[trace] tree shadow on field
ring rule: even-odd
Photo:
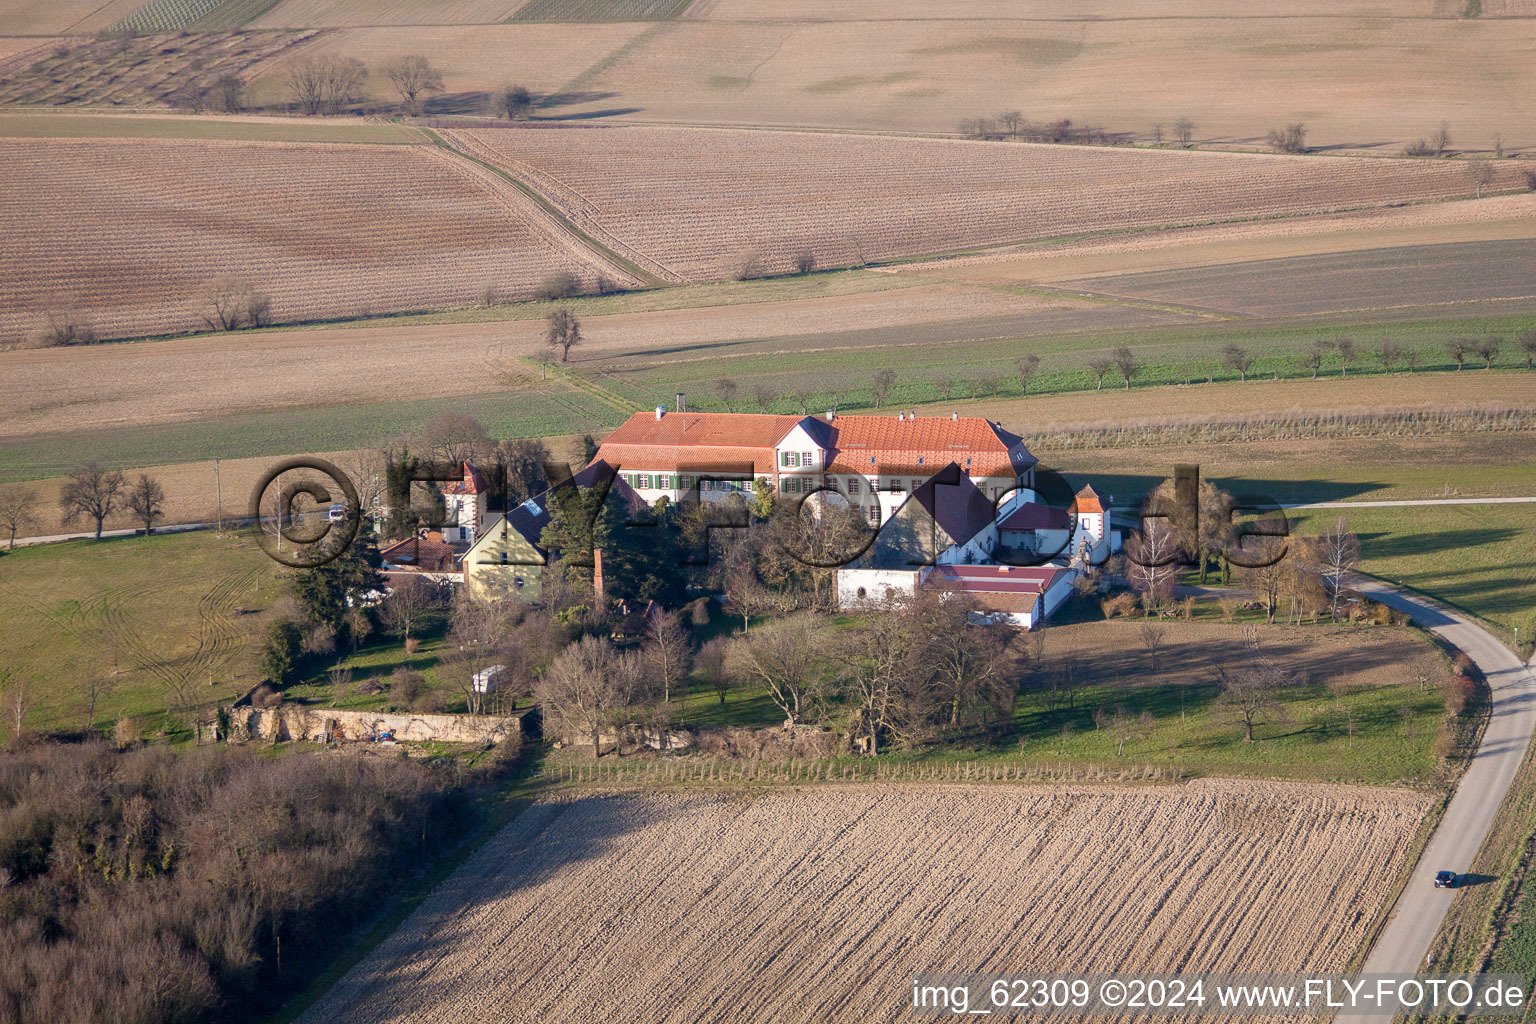
[[[1491,544],[1502,544],[1519,537],[1519,531],[1507,528],[1467,529],[1417,533],[1359,533],[1363,553],[1369,558],[1391,558],[1454,550],[1463,550]]]
[[[517,932],[542,928],[539,918],[547,906],[574,892],[582,904],[577,912],[608,913],[598,902],[606,889],[578,869],[618,848],[625,837],[646,827],[664,824],[674,813],[650,802],[640,805],[628,794],[576,791],[535,799],[433,890],[387,940],[366,957],[314,1005],[324,1008],[326,1019],[371,1018],[367,1008],[409,1001],[411,965],[429,964],[468,950],[480,955],[511,941]],[[520,913],[503,916],[479,912],[522,891],[544,887],[549,895],[534,898]],[[483,964],[497,970],[512,970],[514,963]],[[478,921],[471,935],[459,922]],[[570,913],[568,904],[559,913]]]
[[[545,121],[569,121],[598,119],[628,115],[642,112],[644,108],[638,107],[614,107],[595,110],[564,114],[544,116],[538,119]]]
[[[1388,483],[1363,481],[1342,481],[1323,479],[1270,479],[1221,476],[1209,478],[1214,485],[1248,503],[1257,498],[1280,505],[1304,502],[1339,501],[1367,496],[1388,487]],[[1090,482],[1102,498],[1112,496],[1115,507],[1137,506],[1161,483],[1173,475],[1176,456],[1160,451],[1147,455],[1147,473],[1110,473],[1065,471],[1063,475],[1075,482]],[[1302,516],[1347,515],[1348,510],[1318,509],[1286,510],[1287,517]],[[1043,444],[1033,451],[1046,462],[1053,456],[1047,445]],[[1061,460],[1070,463],[1072,453],[1061,453]]]

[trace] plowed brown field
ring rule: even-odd
[[[1220,152],[1183,152],[823,134],[636,126],[580,129],[461,130],[448,133],[467,151],[503,166],[539,187],[585,230],[653,271],[698,281],[732,276],[741,269],[744,252],[755,252],[766,271],[787,272],[798,252],[810,251],[822,266],[895,259],[1085,233],[1271,217],[1471,196],[1464,165],[1451,161],[1300,157]],[[1497,164],[1498,188],[1521,185],[1524,160]]]
[[[292,320],[473,303],[492,282],[503,299],[529,295],[546,274],[566,268],[589,282],[601,274],[614,281],[634,281],[575,239],[535,203],[484,168],[432,147],[167,140],[0,139],[0,220],[6,241],[0,253],[0,344],[27,339],[50,311],[75,309],[105,337],[202,328],[208,285],[221,275],[238,276],[271,297],[274,319]]]
[[[735,795],[696,793],[591,795],[535,805],[482,849],[300,1020],[408,1024],[537,1021],[863,1022],[909,1018],[910,978],[920,971],[1339,970],[1354,952],[1390,889],[1430,799],[1411,792],[1206,780],[1178,788],[883,786],[810,788]]]

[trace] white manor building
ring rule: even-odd
[[[794,496],[832,488],[859,507],[872,525],[881,525],[927,480],[952,462],[989,501],[997,504],[1018,488],[1032,488],[1035,460],[1018,436],[980,417],[921,417],[911,414],[841,416],[828,411],[824,416],[671,412],[660,406],[652,413],[637,413],[604,440],[595,457],[616,468],[625,482],[650,504],[664,496],[679,501],[697,487],[702,498],[752,493],[755,481],[764,479],[781,494]]]

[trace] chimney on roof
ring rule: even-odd
[[[676,411],[680,413],[685,411],[685,393],[679,392],[675,394],[675,399]]]
[[[663,420],[665,409],[664,405],[659,405],[655,407],[655,417],[657,421]]]
[[[958,421],[958,411],[952,411],[951,417],[952,421]]]
[[[905,413],[898,411],[898,421],[900,422],[905,420]]]
[[[831,409],[827,409],[825,415],[827,422],[833,422],[835,418],[835,410]]]

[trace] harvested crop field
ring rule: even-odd
[[[1435,244],[1536,239],[1536,194],[1514,194],[1462,201],[1166,230],[1105,235],[1048,244],[1028,244],[1012,249],[905,265],[895,269],[904,274],[953,280],[1012,284],[1062,281],[1077,278],[1153,270],[1171,270],[1285,258]]]
[[[654,1021],[807,1022],[907,1020],[911,976],[917,972],[1146,971],[1341,969],[1362,940],[1407,854],[1430,797],[1404,791],[1205,780],[1177,788],[896,786],[816,787],[740,793],[624,793],[575,795],[536,804],[481,849],[396,931],[300,1019],[305,1022]]]
[[[271,319],[294,320],[473,303],[492,281],[506,298],[526,297],[549,272],[566,268],[584,279],[633,280],[579,243],[533,202],[485,169],[431,147],[181,141],[0,140],[0,224],[5,224],[7,244],[0,256],[0,343],[24,341],[38,331],[46,314],[75,315],[105,337],[199,329],[211,313],[209,287],[220,277],[237,278],[271,299]]]
[[[98,31],[142,5],[142,0],[67,0],[9,0],[0,9],[0,35],[87,34]]]
[[[1298,157],[1229,153],[1200,153],[800,133],[633,126],[577,129],[464,129],[447,133],[467,151],[505,167],[541,189],[584,229],[625,255],[689,281],[728,278],[741,272],[751,253],[766,272],[790,271],[799,252],[810,252],[821,266],[888,260],[1093,232],[1268,217],[1470,196],[1472,191],[1462,166],[1446,161]],[[1497,167],[1498,188],[1521,184],[1526,162],[1507,161]]]
[[[168,422],[267,409],[438,397],[494,388],[494,367],[508,356],[539,356],[545,327],[542,318],[468,324],[327,328],[242,335],[237,345],[227,336],[214,335],[123,346],[50,348],[0,354],[0,437],[56,430],[61,413],[77,428]],[[1058,327],[1081,316],[1086,324],[1107,324],[1119,310],[1062,300],[1007,296],[972,288],[912,286],[892,290],[795,301],[756,303],[583,318],[584,343],[572,352],[575,364],[634,358],[659,360],[788,348],[785,339],[819,330],[863,335],[866,345],[890,344],[905,333],[943,331],[943,318],[964,316],[1027,320]],[[424,360],[422,354],[452,347],[455,359]]]
[[[1095,277],[1062,282],[1064,287],[1097,295],[1153,301],[1253,315],[1280,316],[1348,310],[1382,309],[1536,298],[1536,238],[1499,241],[1399,247],[1330,254]]]

